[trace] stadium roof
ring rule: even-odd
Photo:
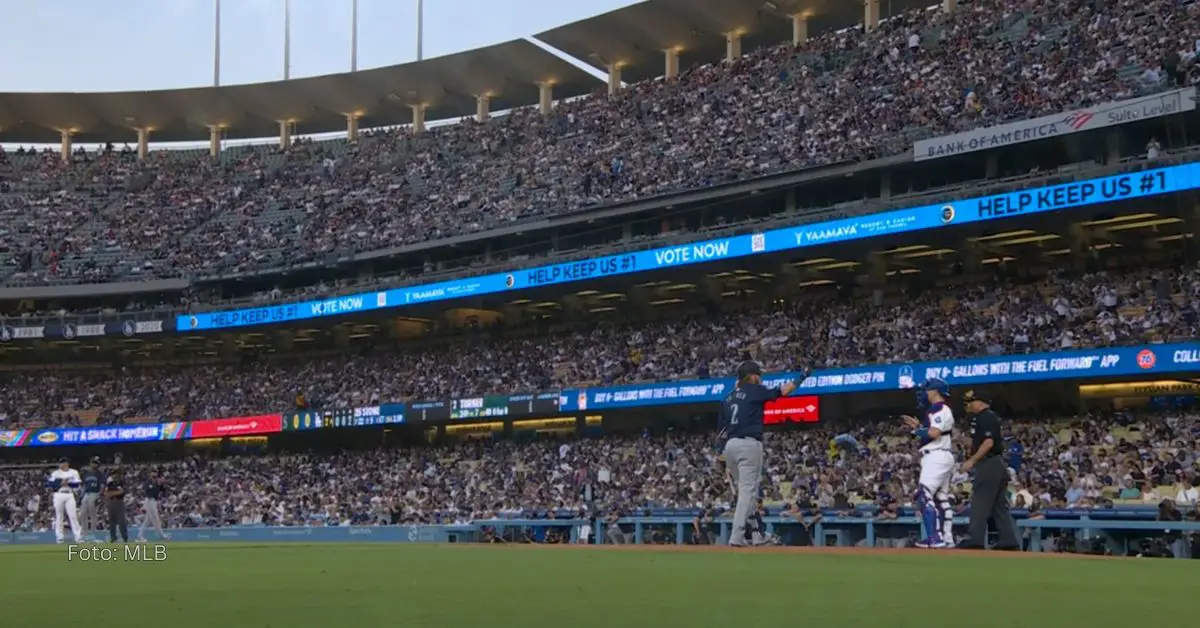
[[[618,62],[622,67],[622,80],[633,82],[660,76],[664,73],[663,51],[672,48],[680,50],[680,70],[695,64],[722,60],[726,52],[726,32],[742,33],[743,52],[765,45],[773,45],[792,40],[791,15],[802,14],[808,16],[808,33],[812,35],[861,23],[864,15],[862,0],[648,0],[643,2],[559,27],[534,35],[537,39],[599,69]],[[897,12],[930,4],[930,0],[894,0],[881,3],[881,10]]]
[[[412,123],[411,104],[427,103],[426,121],[474,116],[477,94],[491,94],[491,110],[538,104],[538,82],[553,81],[556,100],[587,94],[603,86],[595,77],[526,40],[513,41],[422,61],[363,71],[283,81],[218,87],[126,92],[74,93],[0,93],[0,142],[16,144],[52,144],[60,142],[62,130],[71,129],[76,143],[135,142],[138,128],[150,128],[152,142],[207,141],[210,126],[223,126],[226,139],[278,137],[280,120],[294,121],[294,134],[302,135],[346,130],[346,113],[361,112],[360,129]],[[810,35],[862,22],[863,11],[861,0],[649,0],[537,34],[537,39],[599,69],[621,62],[623,80],[633,82],[664,74],[663,50],[680,49],[679,69],[724,58],[727,32],[742,33],[743,51],[791,40],[790,15],[807,14]],[[929,0],[889,0],[880,7],[887,14],[929,4]]]
[[[208,140],[210,126],[224,126],[227,139],[279,136],[279,120],[294,120],[296,135],[346,130],[346,113],[361,112],[360,129],[412,122],[411,104],[428,103],[426,120],[448,119],[475,115],[477,94],[491,94],[491,110],[538,103],[538,82],[553,81],[555,98],[577,97],[603,86],[595,77],[526,40],[513,41],[418,62],[356,72],[256,84],[150,91],[84,93],[0,93],[0,143],[59,143],[62,129],[73,129],[75,142],[136,141],[138,127],[152,128],[152,140],[162,142]]]

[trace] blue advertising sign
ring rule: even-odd
[[[907,364],[895,364],[815,371],[801,385],[799,390],[805,394],[829,394],[908,389],[931,377],[943,378],[952,386],[1093,377],[1128,376],[1165,373],[1200,372],[1200,342],[1066,351],[1015,356],[992,356],[968,359]],[[734,378],[717,379],[594,388],[564,391],[560,399],[560,409],[564,411],[585,411],[659,405],[718,402],[734,386]],[[765,376],[764,385],[775,386],[795,379],[796,373],[782,373]]]
[[[127,443],[183,439],[187,432],[188,422],[119,426],[101,426],[78,428],[57,428],[0,430],[0,447],[53,446]]]
[[[200,331],[294,321],[498,293],[735,258],[948,226],[1001,219],[1095,204],[1107,203],[1200,188],[1200,163],[1124,174],[948,203],[940,203],[759,233],[550,265],[506,273],[493,274],[323,300],[247,309],[183,315],[177,317],[176,328],[180,331]]]

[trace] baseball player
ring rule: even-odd
[[[162,522],[158,507],[159,500],[165,495],[166,489],[156,473],[152,473],[150,479],[146,484],[144,488],[145,497],[143,501],[143,519],[138,531],[137,542],[145,542],[145,531],[148,525],[152,526],[162,540],[171,538],[163,531]]]
[[[917,391],[917,400],[923,419],[918,419],[908,415],[902,417],[905,424],[919,441],[921,458],[919,484],[916,496],[917,505],[924,527],[926,537],[915,545],[922,548],[945,548],[954,546],[952,526],[953,510],[950,501],[950,483],[956,465],[952,449],[953,414],[947,403],[949,395],[949,386],[943,379],[931,378],[924,381]]]
[[[93,457],[82,474],[83,494],[81,502],[81,522],[85,537],[94,540],[94,535],[99,531],[99,507],[100,493],[105,480],[99,468],[100,457]]]
[[[764,409],[766,403],[782,396],[787,396],[797,388],[798,383],[788,382],[777,388],[768,388],[762,385],[762,367],[756,362],[748,360],[741,363],[737,370],[737,382],[734,389],[723,400],[719,423],[720,427],[719,438],[726,439],[724,450],[726,465],[736,489],[737,496],[732,529],[728,544],[734,547],[746,547],[746,531],[747,521],[757,501],[760,486],[764,454],[762,445]]]
[[[61,457],[59,468],[54,470],[50,475],[49,486],[53,490],[54,526],[56,542],[60,544],[64,542],[64,526],[68,520],[76,543],[81,543],[83,536],[78,516],[75,491],[81,487],[81,479],[78,471],[70,468],[69,459]]]

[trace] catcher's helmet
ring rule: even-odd
[[[743,380],[752,375],[762,375],[763,371],[760,364],[753,360],[745,360],[738,366],[736,374],[738,381]]]
[[[940,378],[928,378],[922,383],[917,391],[917,397],[918,405],[923,408],[928,404],[927,391],[936,391],[944,398],[949,397],[950,393],[950,389],[948,383],[944,380]]]

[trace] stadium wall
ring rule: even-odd
[[[430,525],[301,527],[234,526],[222,528],[189,528],[171,529],[171,542],[280,543],[475,543],[481,541],[486,528],[492,528],[499,535],[512,528],[530,531],[533,538],[539,541],[550,528],[569,531],[570,543],[578,543],[581,529],[594,524],[590,520],[502,519],[450,525]],[[1070,530],[1079,532],[1079,538],[1102,538],[1111,549],[1128,551],[1132,541],[1173,531],[1200,533],[1200,522],[1164,522],[1140,519],[1093,519],[1086,515],[1068,519],[1017,519],[1017,528],[1029,538],[1028,551],[1044,551],[1043,539],[1047,530]],[[812,525],[810,533],[815,545],[845,547],[892,547],[891,539],[923,536],[919,518],[907,516],[894,519],[880,519],[865,517],[828,517]],[[693,521],[688,517],[632,517],[619,520],[625,539],[630,544],[646,544],[651,529],[672,529],[675,544],[685,544]],[[49,531],[36,532],[11,532],[0,535],[0,545],[54,544],[54,534]],[[768,532],[785,538],[800,527],[795,520],[785,517],[768,517],[764,519]],[[596,522],[588,544],[609,544],[604,523]],[[722,543],[728,538],[731,520],[725,519],[712,523],[719,531],[717,540]],[[955,526],[966,526],[967,518],[955,518]],[[877,535],[884,528],[890,529],[884,537]]]

